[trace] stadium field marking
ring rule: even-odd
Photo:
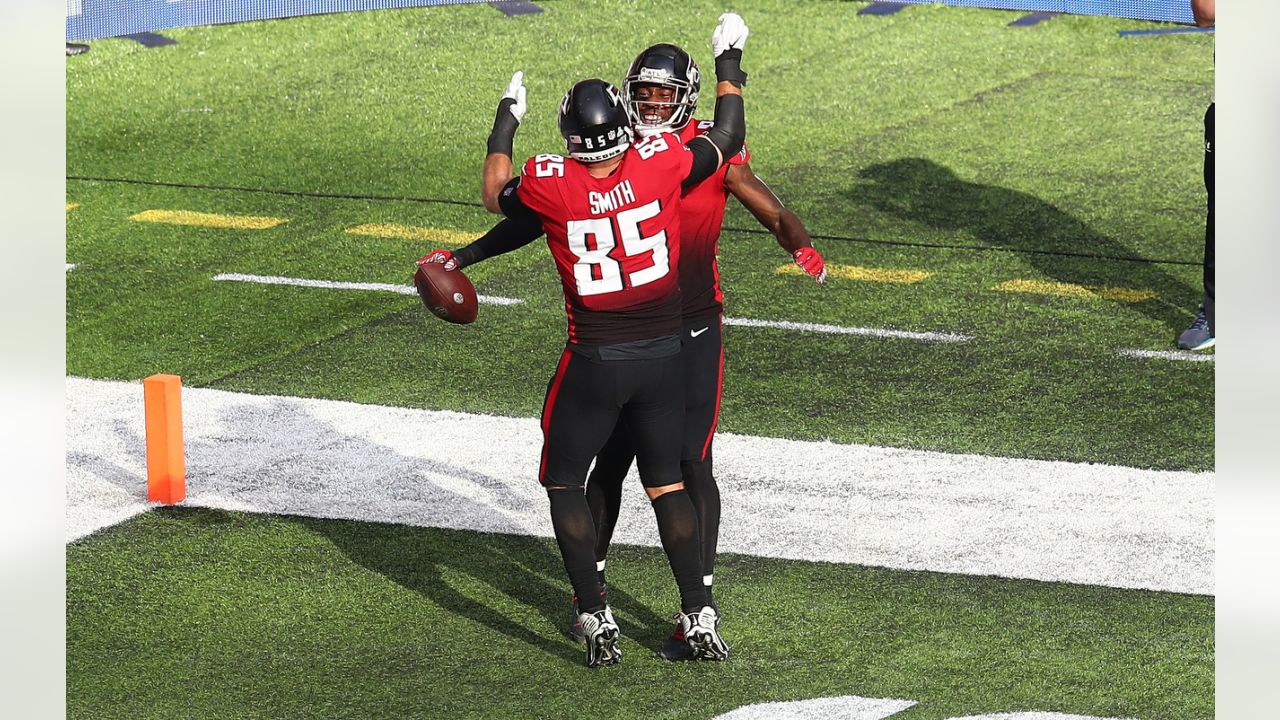
[[[273,228],[288,221],[284,219],[271,217],[218,214],[179,210],[147,210],[129,217],[133,221],[219,228],[260,230]]]
[[[1017,279],[1002,283],[991,289],[1000,292],[1013,292],[1106,300],[1121,302],[1139,302],[1158,297],[1155,291],[1096,286],[1089,286],[1070,283]]]
[[[80,206],[78,203],[70,202],[66,202],[66,211],[68,212]]]
[[[377,223],[371,223],[348,228],[344,231],[350,234],[421,241],[451,246],[459,246],[468,244],[478,238],[479,234],[439,228]]]
[[[1129,349],[1118,350],[1120,356],[1142,359],[1161,359],[1178,361],[1201,362],[1215,362],[1215,355],[1180,350],[1174,351],[1164,351]]]
[[[390,292],[405,295],[418,295],[414,286],[385,283],[344,282],[275,276],[268,276],[234,273],[224,273],[211,277],[215,281],[227,281],[274,285],[283,285],[300,287],[347,290]],[[482,304],[505,306],[524,303],[524,299],[495,296],[477,295],[478,302]]]
[[[717,476],[724,504],[720,550],[756,556],[1212,595],[1214,591],[1215,474],[1152,470],[1098,464],[1019,459],[726,434],[717,435]],[[370,405],[323,399],[256,395],[190,387],[183,394],[188,506],[551,537],[545,492],[536,481],[542,436],[538,419]],[[66,378],[66,538],[69,542],[148,510],[142,383]],[[649,504],[633,471],[626,486],[615,539],[623,544],[660,546]]]
[[[914,284],[930,277],[935,273],[924,271],[900,270],[877,268],[869,268],[851,265],[842,265],[826,264],[828,277],[837,279],[886,283],[907,284]],[[775,269],[775,274],[800,275],[805,275],[804,271],[795,264],[786,264]]]
[[[66,263],[66,269],[65,267],[66,272],[69,272],[75,269],[78,265],[76,264],[70,263]]]
[[[729,326],[778,329],[829,334],[841,334],[913,340],[925,342],[962,342],[973,340],[972,336],[946,332],[917,332],[878,328],[849,327],[836,325],[763,320],[725,317],[723,323]]]

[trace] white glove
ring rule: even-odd
[[[523,84],[523,71],[516,71],[513,75],[511,80],[502,99],[512,98],[516,103],[509,108],[517,123],[521,123],[527,110],[526,97],[526,89]]]
[[[735,13],[724,13],[719,18],[719,23],[713,32],[711,39],[713,54],[717,57],[729,49],[735,49],[742,50],[744,46],[749,33],[748,29],[743,19]]]

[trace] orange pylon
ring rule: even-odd
[[[181,378],[175,375],[157,374],[144,379],[146,454],[148,481],[148,501],[174,505],[185,498],[185,464],[181,406]]]

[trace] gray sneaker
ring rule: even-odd
[[[1198,311],[1191,325],[1178,336],[1177,347],[1188,350],[1205,350],[1215,346],[1215,338],[1202,306]]]
[[[610,610],[607,606],[602,610],[591,613],[581,613],[578,622],[586,639],[586,665],[593,668],[603,665],[617,664],[621,662],[622,653],[618,646],[619,630]]]
[[[676,617],[685,640],[691,650],[694,659],[703,660],[726,660],[730,649],[718,632],[719,616],[715,608],[708,605],[696,613],[679,613]]]

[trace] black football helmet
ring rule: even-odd
[[[578,82],[564,95],[559,112],[559,128],[566,141],[569,154],[574,158],[587,163],[599,162],[616,156],[624,152],[631,143],[630,119],[620,93],[616,87],[602,79],[589,79]]]
[[[623,92],[634,129],[642,136],[665,131],[677,131],[690,121],[696,106],[700,90],[700,73],[692,57],[678,46],[666,43],[659,43],[646,48],[632,62],[623,83]],[[639,109],[641,103],[635,96],[636,87],[643,84],[655,84],[669,86],[675,91],[674,100],[668,103],[644,102],[649,105],[673,105],[673,112],[667,120],[659,123],[644,122]]]

